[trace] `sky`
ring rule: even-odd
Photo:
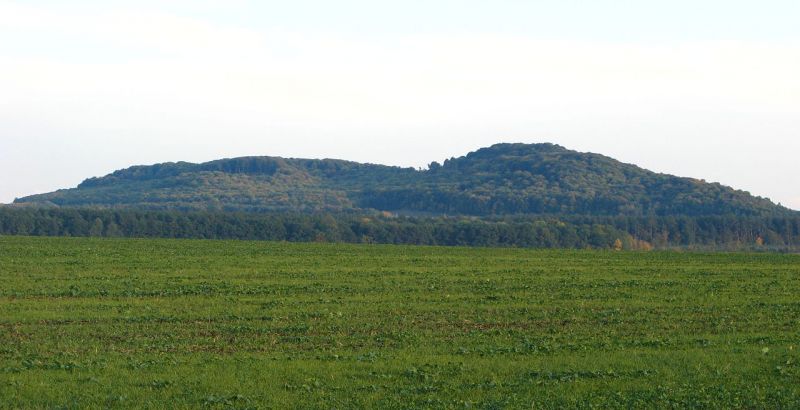
[[[580,151],[600,153],[659,172],[718,181],[800,210],[800,15],[800,2],[793,0],[659,0],[534,0],[278,1],[217,0],[62,1],[0,1],[0,204],[18,197],[77,186],[83,179],[130,166],[172,161],[200,161],[248,155],[330,158],[419,167],[500,142],[552,142]]]

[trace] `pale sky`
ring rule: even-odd
[[[554,142],[579,151],[597,152],[656,171],[720,182],[800,210],[800,1],[674,0],[566,0],[284,1],[208,0],[150,1],[0,1],[0,204],[26,195],[75,186],[87,177],[98,176],[132,165],[182,160],[196,162],[235,156],[262,155],[341,159],[419,167],[499,142]]]

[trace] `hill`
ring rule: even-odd
[[[796,215],[793,211],[746,192],[699,180],[656,173],[597,154],[576,152],[553,144],[497,144],[439,164],[434,162],[425,170],[328,159],[319,160],[272,157],[244,157],[197,164],[182,162],[133,167],[117,171],[104,177],[87,179],[76,188],[22,198],[14,202],[67,207],[85,206],[161,210],[196,210],[262,212],[300,211],[305,212],[341,212],[375,210],[405,214],[490,216],[535,214],[605,216],[619,215],[632,216],[706,216],[710,215],[771,216]]]

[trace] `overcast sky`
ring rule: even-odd
[[[250,1],[243,0],[127,1],[0,1],[0,202],[10,202],[16,197],[76,186],[83,179],[133,165],[182,160],[195,162],[247,154],[318,158],[326,157],[405,166],[422,166],[499,142],[554,142],[576,150],[602,153],[656,171],[721,182],[800,210],[800,1],[674,0],[560,0]]]

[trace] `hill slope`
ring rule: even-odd
[[[100,178],[88,179],[75,188],[18,199],[14,203],[32,203],[65,206],[127,207],[145,209],[213,210],[259,212],[281,211],[326,212],[355,211],[369,209],[411,213],[473,215],[477,216],[523,214],[618,215],[731,215],[754,216],[786,215],[795,213],[766,200],[719,184],[655,173],[602,155],[572,151],[554,144],[498,144],[440,164],[434,163],[426,170],[332,160],[290,159],[274,157],[246,157],[195,164],[183,162],[131,167]]]

